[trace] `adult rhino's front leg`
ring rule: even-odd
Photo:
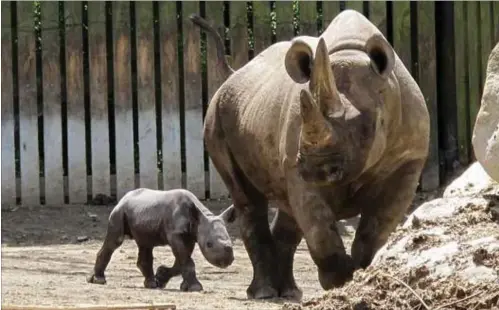
[[[302,232],[305,239],[311,256],[318,269],[318,275],[321,286],[326,290],[336,287],[340,287],[348,281],[352,279],[354,268],[353,260],[346,252],[343,243],[336,226],[336,217],[332,210],[332,206],[327,205],[319,193],[319,189],[308,186],[295,179],[296,182],[289,186],[290,200],[296,221]]]
[[[404,215],[408,209],[415,195],[422,167],[424,166],[424,161],[417,160],[405,164],[389,177],[379,184],[374,184],[370,187],[362,191],[362,196],[358,202],[363,206],[361,212],[361,217],[352,246],[352,255],[356,268],[365,268],[370,265],[376,253],[386,242],[390,235],[401,221]]]
[[[219,107],[217,99],[212,99],[205,116],[204,135],[206,146],[213,163],[230,192],[239,221],[241,236],[253,268],[253,279],[247,290],[247,297],[251,299],[261,299],[278,297],[279,291],[279,274],[275,267],[277,262],[275,243],[270,231],[268,220],[268,202],[264,194],[258,190],[238,164],[227,144],[221,125],[217,122],[224,114],[217,115]]]

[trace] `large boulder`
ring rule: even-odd
[[[479,162],[476,162],[468,167],[468,169],[457,178],[452,181],[445,189],[443,194],[443,198],[461,197],[481,195],[497,192],[499,189],[499,184],[490,177]]]
[[[447,187],[443,196],[423,203],[409,217],[390,237],[388,242],[378,252],[369,268],[357,271],[352,282],[339,289],[332,290],[320,297],[305,301],[300,305],[287,304],[282,308],[286,310],[305,309],[334,309],[338,310],[365,309],[499,309],[499,184],[489,178],[484,178],[484,171],[477,162]]]
[[[485,83],[482,96],[481,107],[477,115],[473,133],[472,142],[476,158],[481,164],[485,170],[494,180],[499,181],[499,42],[491,52],[488,61]]]

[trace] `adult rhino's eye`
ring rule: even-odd
[[[206,245],[208,248],[212,248],[213,247],[213,243],[210,241],[208,241]]]

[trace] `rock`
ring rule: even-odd
[[[460,212],[464,209],[474,206],[487,205],[488,201],[484,198],[480,197],[453,197],[451,198],[439,198],[425,203],[415,210],[407,219],[402,226],[404,228],[414,227],[415,228],[419,227],[421,221],[435,221],[444,219],[452,216]]]
[[[493,220],[495,221],[499,221],[499,206],[492,206],[494,207],[490,207],[490,212]]]
[[[475,284],[486,282],[493,282],[498,280],[497,273],[491,268],[483,266],[478,266],[472,265],[460,272],[459,271],[459,275],[462,279]]]
[[[418,267],[425,265],[429,269],[434,269],[439,263],[447,261],[452,256],[459,251],[459,244],[456,242],[449,242],[443,246],[431,248],[427,250],[420,252],[418,256],[408,256],[407,266],[411,268]]]
[[[489,192],[499,192],[499,184],[490,177],[479,162],[475,162],[461,175],[452,182],[444,191],[443,198],[470,196],[476,195]]]
[[[96,221],[97,221],[98,218],[97,214],[91,213],[90,212],[86,214],[95,222]]]
[[[78,236],[77,239],[78,242],[84,242],[89,240],[88,236]]]
[[[110,204],[116,203],[116,199],[114,197],[108,196],[104,194],[99,193],[94,196],[94,198],[88,203],[91,205],[112,205]]]
[[[491,52],[488,59],[486,75],[480,109],[477,115],[473,132],[472,141],[474,152],[477,159],[491,178],[499,182],[499,44],[498,42]]]
[[[444,196],[424,203],[412,213],[398,230],[392,235],[390,239],[376,254],[371,264],[373,268],[388,268],[399,274],[417,274],[417,270],[425,270],[429,281],[452,281],[457,280],[471,284],[499,283],[499,274],[497,270],[497,263],[499,259],[499,231],[496,224],[493,220],[499,218],[499,185],[486,174],[481,165],[477,162],[470,167],[446,189]]]

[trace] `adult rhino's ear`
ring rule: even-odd
[[[394,67],[395,61],[395,54],[393,49],[387,41],[382,35],[377,33],[370,37],[367,41],[365,47],[366,52],[371,60],[371,66],[375,72],[383,78],[387,78],[391,73]]]
[[[220,216],[224,221],[226,223],[231,223],[235,221],[236,217],[236,211],[233,204],[230,206],[220,214]]]
[[[301,84],[305,83],[309,81],[311,76],[311,69],[313,56],[313,52],[311,48],[307,43],[300,39],[296,39],[292,41],[291,46],[287,52],[285,58],[285,67],[288,74],[295,82]]]

